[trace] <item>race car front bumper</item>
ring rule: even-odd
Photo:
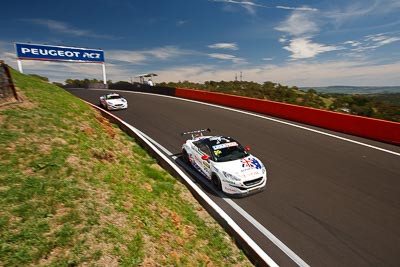
[[[128,105],[129,104],[126,103],[122,104],[108,104],[107,106],[109,110],[116,110],[127,109]]]
[[[221,181],[222,189],[223,192],[229,195],[241,196],[245,196],[247,195],[256,193],[261,191],[265,189],[267,178],[266,174],[265,176],[254,179],[250,181],[246,181],[240,184],[234,183],[228,180],[223,180]]]

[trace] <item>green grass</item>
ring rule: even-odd
[[[253,266],[222,229],[193,198],[186,188],[164,170],[138,145],[127,135],[114,125],[103,119],[98,111],[92,109],[78,99],[62,89],[12,70],[14,82],[25,102],[0,108],[0,266],[187,266]]]

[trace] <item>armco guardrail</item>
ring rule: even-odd
[[[190,89],[176,88],[174,96],[183,98],[207,102],[240,109],[246,110],[277,117],[336,131],[358,136],[398,145],[400,145],[400,123],[363,117],[339,113],[323,110],[271,101],[224,94]]]

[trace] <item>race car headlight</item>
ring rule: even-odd
[[[223,174],[227,179],[235,181],[240,181],[242,180],[233,175],[227,172],[223,171]]]

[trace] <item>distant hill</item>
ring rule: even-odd
[[[301,87],[300,89],[306,91],[310,89],[313,89],[320,93],[331,93],[352,94],[374,94],[395,93],[400,93],[400,86],[328,86],[326,87]]]

